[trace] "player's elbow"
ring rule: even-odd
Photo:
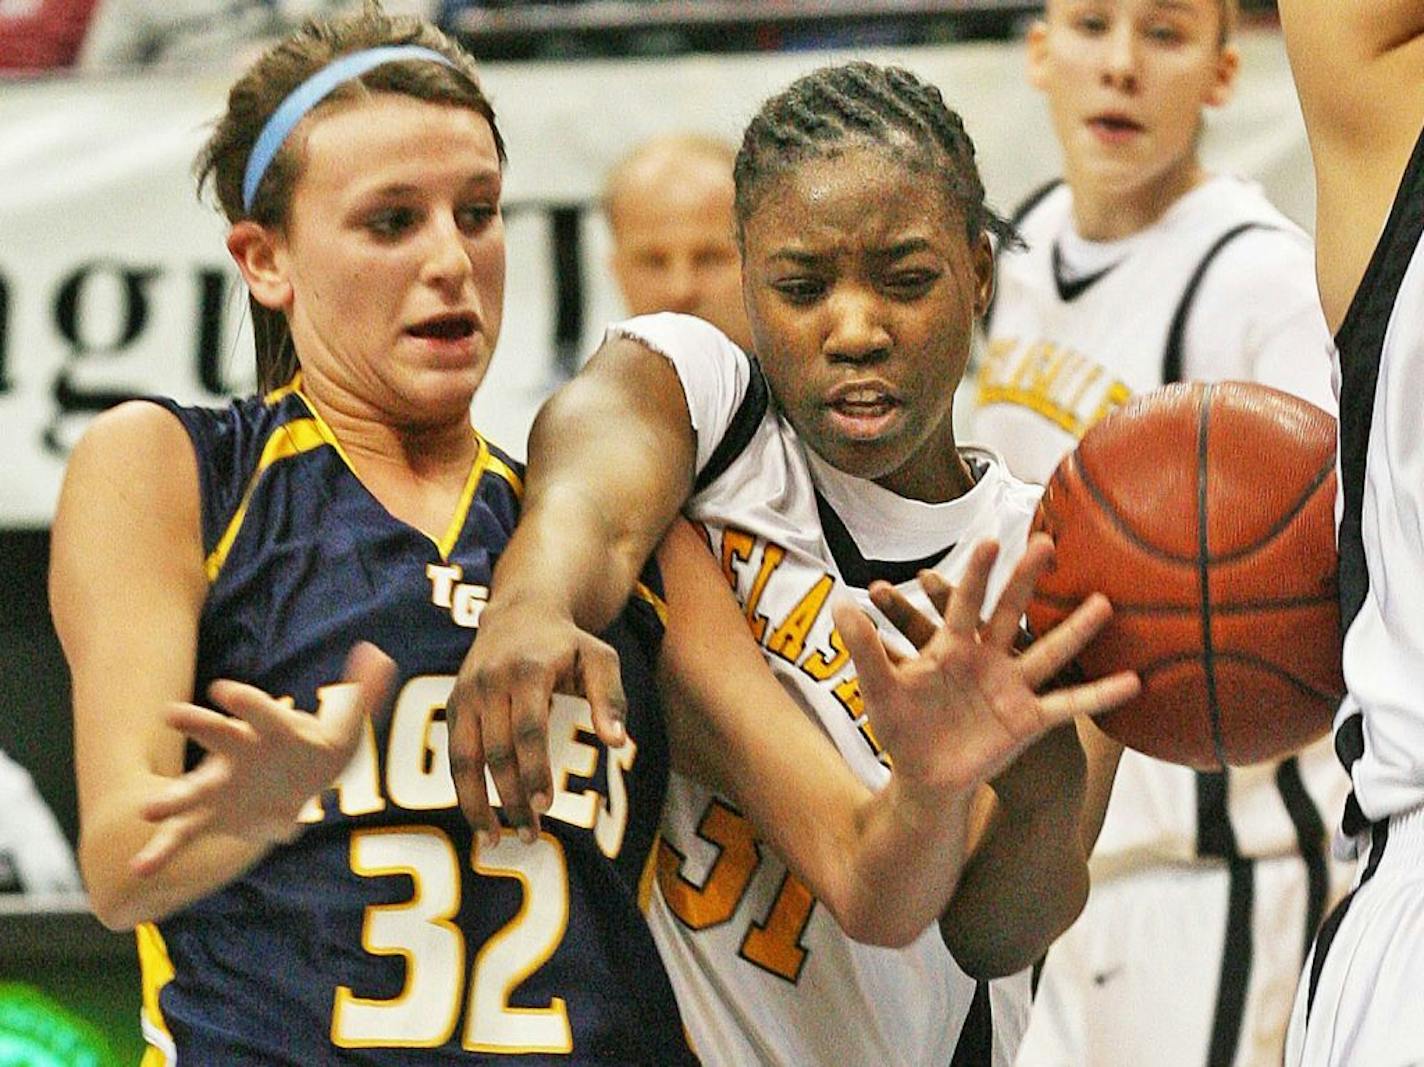
[[[81,834],[77,858],[90,909],[102,925],[111,930],[121,932],[131,930],[141,923],[156,918],[155,910],[146,898],[144,881],[130,876],[121,860],[115,859],[105,842],[97,842],[89,835]]]
[[[940,932],[946,947],[964,973],[977,980],[991,980],[1018,973],[1038,962],[1056,939],[1071,926],[1086,904],[1088,889],[1087,871],[1084,867],[1062,879],[1051,891],[1020,902],[1016,907],[997,909],[991,914],[981,914],[951,907],[940,920]]]
[[[126,893],[114,880],[95,876],[81,862],[81,869],[87,893],[89,908],[102,925],[112,931],[121,932],[131,930],[144,920],[141,908],[131,893]]]

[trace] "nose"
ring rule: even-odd
[[[825,304],[827,323],[822,346],[824,355],[833,362],[865,363],[878,361],[889,355],[892,345],[881,302],[874,293],[859,289],[834,292]]]
[[[1127,92],[1133,92],[1137,89],[1139,77],[1138,58],[1138,43],[1134,27],[1125,19],[1114,25],[1105,42],[1101,76],[1103,84]]]
[[[668,262],[663,273],[661,286],[666,310],[688,312],[695,310],[699,291],[699,284],[696,272],[689,261],[682,259],[673,259]]]
[[[472,267],[465,237],[453,216],[443,214],[433,219],[424,262],[422,268],[422,279],[433,287],[458,295],[471,275]]]

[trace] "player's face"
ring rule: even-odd
[[[724,166],[707,162],[720,168],[718,173],[702,175],[692,171],[679,181],[648,189],[630,189],[621,197],[612,219],[615,241],[612,268],[631,314],[673,311],[696,315],[717,326],[745,348],[750,342],[741,292],[740,263],[734,235],[733,186]]]
[[[394,94],[383,94],[314,120],[301,146],[303,166],[293,194],[287,229],[275,257],[289,284],[288,318],[306,377],[319,376],[365,409],[415,425],[464,416],[488,366],[501,324],[505,269],[504,231],[500,211],[501,173],[492,130],[482,115],[465,108],[433,104]]]
[[[1030,79],[1046,96],[1070,179],[1128,191],[1155,181],[1171,182],[1196,169],[1196,144],[1203,107],[1220,105],[1228,99],[1239,59],[1233,48],[1220,46],[1222,11],[1218,0],[1049,0],[1044,20],[1030,30],[1028,51]]]
[[[745,223],[744,282],[756,349],[777,402],[805,442],[835,466],[911,498],[943,501],[954,494],[957,465],[953,457],[952,400],[967,361],[974,321],[983,312],[992,288],[992,258],[987,238],[969,242],[963,221],[947,201],[941,182],[881,147],[853,148],[834,158],[808,160],[773,181]]]

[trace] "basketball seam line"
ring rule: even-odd
[[[1079,479],[1117,531],[1148,555],[1174,563],[1196,564],[1196,560],[1190,556],[1173,553],[1149,542],[1128,525],[1118,513],[1115,506],[1090,475],[1075,451],[1070,464],[1078,475]],[[1334,471],[1334,456],[1325,462],[1304,491],[1279,521],[1254,542],[1223,554],[1204,556],[1204,562],[1208,565],[1233,562],[1259,550],[1287,529],[1290,523],[1302,510]],[[1051,496],[1045,493],[1042,504],[1047,518],[1056,519]],[[1054,481],[1061,475],[1066,481],[1067,467],[1055,474]]]
[[[1213,387],[1209,383],[1201,390],[1197,440],[1197,464],[1198,572],[1199,576],[1203,661],[1212,741],[1219,765],[1224,769],[1227,765],[1215,671],[1213,639],[1211,627],[1209,536],[1208,519],[1208,456],[1210,405]]]
[[[1217,616],[1264,611],[1303,609],[1337,603],[1337,597],[1331,593],[1312,597],[1281,598],[1245,601],[1214,605],[1213,610]],[[1164,615],[1176,614],[1193,615],[1198,611],[1195,607],[1176,604],[1125,601],[1110,597],[1114,611]],[[1081,603],[1083,598],[1049,593],[1035,593],[1035,599],[1044,604],[1071,611]]]
[[[1249,666],[1289,683],[1303,693],[1332,706],[1338,704],[1338,695],[1332,692],[1319,689],[1267,659],[1245,653],[1233,652],[1217,652],[1214,657],[1218,662]],[[1193,653],[1182,652],[1153,659],[1144,666],[1135,668],[1139,674],[1154,674],[1174,665],[1198,662],[1199,657]]]

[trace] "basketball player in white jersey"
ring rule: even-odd
[[[1206,171],[1197,155],[1204,110],[1228,101],[1239,58],[1230,40],[1236,0],[1050,0],[1027,41],[1030,81],[1044,93],[1062,151],[1064,180],[1038,191],[1016,215],[1025,247],[1000,250],[995,302],[986,322],[986,347],[970,393],[968,439],[998,449],[1016,475],[1041,483],[1092,424],[1133,395],[1174,380],[1253,380],[1292,392],[1330,410],[1330,342],[1315,294],[1309,239],[1248,181]],[[1329,858],[1327,823],[1349,788],[1327,737],[1283,762],[1205,774],[1126,751],[1085,723],[1092,789],[1112,789],[1107,815],[1091,858],[1092,888],[1084,914],[1048,954],[1020,1067],[1113,1067],[1125,1063],[1170,1067],[1275,1067],[1280,1063],[1299,967],[1325,911],[1346,889],[1348,870]]]
[[[950,411],[975,324],[991,293],[990,233],[1006,230],[985,206],[969,137],[937,91],[903,70],[856,63],[814,71],[765,104],[746,131],[735,169],[744,290],[760,367],[708,324],[676,314],[636,319],[615,328],[583,373],[544,408],[532,435],[522,540],[503,558],[479,637],[451,699],[453,747],[509,749],[511,736],[534,733],[530,714],[560,677],[578,673],[580,646],[567,631],[622,601],[637,564],[688,497],[773,669],[866,784],[884,783],[887,769],[823,607],[840,588],[867,608],[876,578],[909,588],[922,567],[956,580],[982,540],[1000,543],[989,601],[1022,549],[1038,490],[1012,479],[992,453],[955,447]],[[903,950],[853,943],[739,817],[734,799],[680,776],[666,810],[652,923],[695,1047],[708,1064],[1008,1065],[1026,1020],[1030,964],[1077,913],[1087,889],[1081,840],[1082,756],[1070,729],[1049,736],[982,793],[982,830],[944,919]]]
[[[1316,271],[1325,316],[1336,338],[1340,420],[1339,499],[1340,586],[1347,696],[1336,718],[1336,747],[1354,783],[1336,843],[1357,859],[1355,888],[1322,926],[1297,992],[1286,1057],[1288,1067],[1418,1064],[1424,1061],[1424,1022],[1419,1009],[1424,973],[1424,622],[1419,598],[1424,586],[1424,449],[1420,405],[1424,392],[1424,54],[1424,4],[1417,0],[1280,0],[1280,15],[1312,151],[1317,186]]]

